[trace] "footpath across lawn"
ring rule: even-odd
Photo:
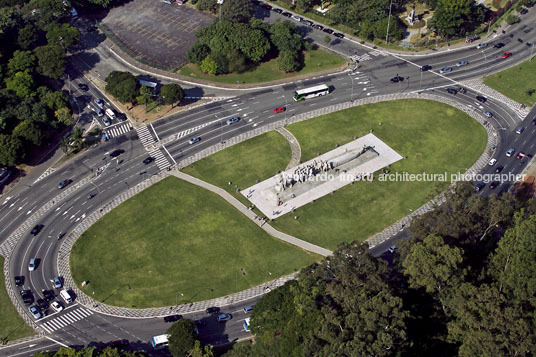
[[[97,300],[112,305],[136,308],[154,307],[188,303],[228,295],[293,272],[321,258],[273,238],[215,194],[174,177],[168,177],[125,202],[106,215],[84,233],[74,245],[70,258],[72,274],[78,286],[84,281],[90,281],[83,291]]]
[[[512,67],[484,78],[484,83],[490,87],[500,92],[504,95],[512,99],[521,104],[532,106],[536,101],[536,60],[528,60],[513,67]]]
[[[371,131],[393,149],[406,158],[389,167],[391,173],[421,173],[434,174],[445,173],[449,180],[452,173],[465,172],[477,159],[486,148],[487,136],[483,127],[464,113],[448,105],[432,101],[415,99],[384,102],[357,107],[304,121],[287,127],[299,141],[302,152],[301,162],[306,161],[346,143]],[[441,182],[397,182],[376,180],[372,182],[359,182],[348,186],[298,209],[294,213],[277,218],[272,224],[276,229],[310,242],[332,250],[341,242],[362,241],[407,215],[427,201],[435,191],[446,184]],[[225,188],[225,181],[240,181],[243,189],[274,174],[274,163],[262,157],[254,161],[257,167],[271,167],[260,177],[243,177],[250,163],[225,152],[231,150],[242,152],[255,148],[247,141],[217,154],[218,165],[230,168],[224,172],[212,169],[216,155],[195,163],[195,169],[188,172],[202,179]],[[286,163],[281,162],[278,170],[285,170]],[[255,150],[269,150],[268,146],[264,145]]]
[[[243,84],[260,83],[264,82],[290,78],[310,73],[341,67],[347,62],[342,58],[324,50],[318,49],[311,51],[304,51],[304,66],[300,71],[289,73],[284,73],[278,69],[277,59],[273,59],[262,63],[243,73],[235,73],[220,75],[210,75],[202,72],[197,65],[189,64],[179,70],[178,74],[191,77],[215,82],[231,84]]]
[[[5,284],[5,280],[3,276],[0,282],[0,342],[5,339],[11,341],[36,334],[36,332],[29,326],[25,322],[21,317],[13,305],[11,300],[8,295]],[[4,258],[0,256],[0,266],[3,266],[4,262]]]

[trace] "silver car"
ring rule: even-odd
[[[456,63],[457,68],[458,67],[464,66],[469,64],[469,62],[465,60],[463,60]]]
[[[439,72],[440,74],[452,72],[452,68],[450,67],[445,67],[439,70]]]
[[[476,49],[479,49],[487,47],[487,43],[479,43],[476,47]]]

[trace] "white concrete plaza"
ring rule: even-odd
[[[272,177],[241,191],[244,196],[270,219],[279,217],[293,210],[349,184],[354,181],[361,179],[403,158],[396,152],[373,134],[368,134],[353,141]]]

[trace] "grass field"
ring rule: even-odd
[[[219,197],[205,190],[174,177],[169,177],[128,200],[98,221],[75,243],[70,259],[72,275],[79,287],[82,281],[90,281],[84,289],[86,294],[111,305],[139,308],[162,306],[193,302],[227,295],[295,271],[320,258],[273,238]]]
[[[276,174],[280,170],[285,169],[291,157],[291,152],[290,145],[284,137],[276,132],[268,132],[268,133],[258,136],[219,152],[187,167],[182,171],[188,174],[205,179],[213,184],[223,188],[244,202],[248,201],[240,194],[236,194],[236,188],[244,189],[255,183],[257,180],[261,181]],[[231,186],[227,183],[231,181]]]
[[[346,61],[342,58],[326,51],[319,49],[304,52],[304,67],[297,72],[287,73],[282,72],[278,68],[277,60],[273,59],[263,63],[243,73],[236,73],[221,75],[209,75],[202,72],[197,65],[190,64],[181,68],[177,73],[181,75],[202,79],[214,82],[233,84],[242,83],[250,84],[290,78],[305,74],[341,67]]]
[[[298,139],[302,150],[302,161],[306,161],[322,153],[332,150],[336,144],[342,145],[373,130],[375,135],[383,140],[401,155],[409,157],[392,165],[391,172],[428,173],[448,173],[463,172],[474,163],[485,148],[487,140],[484,128],[464,113],[447,105],[431,101],[417,100],[405,100],[372,104],[334,113],[292,125],[287,127]],[[297,220],[291,215],[282,216],[273,222],[275,228],[332,250],[342,241],[364,240],[405,216],[426,202],[437,184],[432,182],[376,182],[360,182],[346,187],[296,210]],[[218,186],[223,182],[239,180],[243,177],[245,163],[227,154],[228,161],[218,164],[234,169],[221,172],[213,168],[214,161],[205,159],[195,164],[195,171],[189,172]],[[245,188],[255,183],[253,178],[243,179]],[[265,142],[263,147],[256,150],[269,151],[274,147]],[[265,171],[264,179],[273,175],[273,168]],[[255,162],[256,166],[273,165],[266,162]],[[246,143],[237,145],[234,150],[238,151]],[[285,165],[280,165],[279,170],[285,169]]]
[[[520,64],[484,78],[484,83],[508,97],[520,103],[531,107],[536,101],[536,60],[532,61],[528,60]],[[529,94],[530,89],[534,92]]]
[[[9,297],[6,288],[3,274],[0,283],[0,340],[7,338],[10,341],[36,334],[36,332],[29,326],[24,321],[14,307]],[[0,256],[0,266],[3,266],[4,262],[4,258]]]

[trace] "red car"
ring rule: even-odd
[[[508,58],[513,55],[512,54],[511,52],[510,52],[506,52],[504,53],[500,56],[504,59]]]
[[[285,107],[278,107],[274,109],[273,112],[275,114],[284,112],[286,110]]]

